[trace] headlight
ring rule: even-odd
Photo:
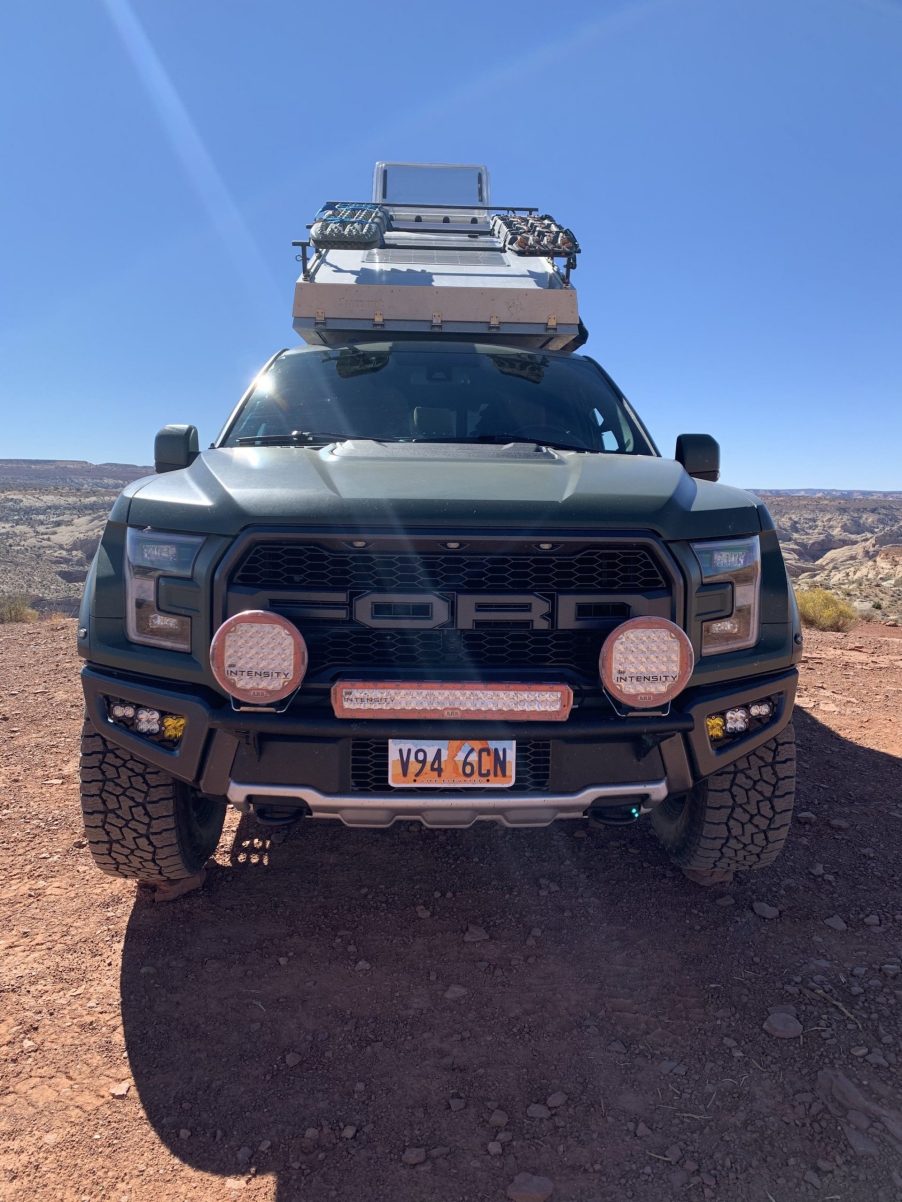
[[[705,583],[728,582],[733,585],[733,605],[731,615],[702,622],[702,656],[753,647],[759,639],[759,601],[761,568],[759,539],[756,535],[741,539],[692,543],[692,548],[701,568],[702,578]]]
[[[130,528],[127,532],[126,557],[126,625],[128,639],[137,643],[185,652],[191,651],[191,619],[186,616],[162,612],[157,605],[157,582],[162,577],[191,577],[195,560],[204,540],[202,536],[175,534],[151,530]]]

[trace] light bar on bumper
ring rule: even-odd
[[[760,541],[756,534],[745,538],[691,543],[691,547],[700,566],[704,584],[727,583],[733,586],[733,606],[730,614],[702,622],[701,656],[745,649],[755,645],[760,637],[759,618],[759,602],[761,571]]]
[[[503,684],[419,682],[383,682],[351,681],[337,683],[332,690],[333,711],[338,718],[402,718],[444,720],[463,719],[490,719],[510,721],[564,721],[569,715],[574,698],[570,686],[555,684]]]

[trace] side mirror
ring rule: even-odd
[[[675,458],[689,475],[698,479],[717,481],[720,473],[720,450],[718,442],[711,436],[706,434],[682,434],[677,437],[676,443]]]
[[[199,453],[199,440],[197,427],[191,425],[174,424],[165,426],[157,433],[154,445],[154,463],[156,472],[161,473],[181,469],[190,465]]]

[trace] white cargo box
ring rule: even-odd
[[[323,206],[312,224],[310,242],[300,242],[303,270],[295,288],[293,326],[307,343],[333,345],[374,335],[395,337],[450,336],[556,350],[571,350],[586,340],[570,278],[579,248],[572,233],[532,208],[490,205],[488,172],[481,166],[377,163],[372,202],[332,201]]]

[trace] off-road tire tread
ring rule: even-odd
[[[215,846],[201,856],[185,846],[185,840],[180,837],[177,810],[179,785],[174,778],[106,740],[86,720],[81,743],[81,802],[88,845],[96,866],[108,875],[153,883],[180,880],[198,873]]]
[[[697,870],[746,871],[765,867],[775,860],[785,843],[791,822],[795,791],[796,757],[794,729],[791,724],[771,739],[747,755],[727,766],[697,787],[689,797],[687,818],[680,827],[653,815],[653,824],[671,858],[681,867]]]

